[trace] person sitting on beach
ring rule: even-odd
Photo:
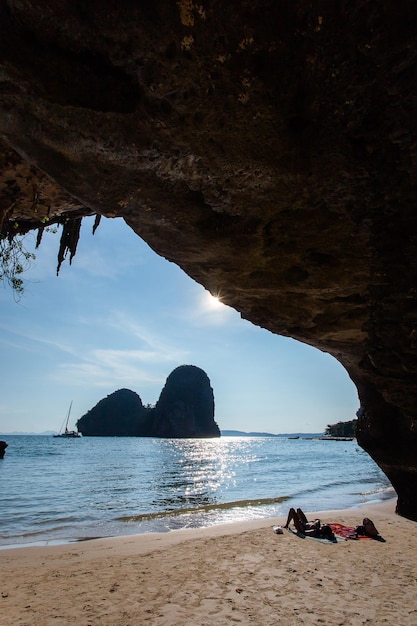
[[[384,541],[380,535],[373,522],[368,518],[364,518],[362,524],[363,525],[356,526],[354,530],[357,537],[358,536],[364,536],[379,540],[380,541]]]
[[[299,507],[296,511],[294,508],[290,508],[288,515],[286,524],[283,526],[288,529],[290,522],[293,522],[295,527],[298,532],[307,536],[335,540],[335,537],[329,525],[321,523],[319,519],[312,521],[308,521],[303,511]]]

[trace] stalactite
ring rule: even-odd
[[[101,219],[102,216],[100,214],[96,214],[94,223],[92,231],[93,236],[94,235],[100,223]]]
[[[60,268],[62,263],[66,257],[68,252],[70,252],[70,258],[69,262],[71,266],[72,260],[76,253],[77,245],[79,240],[82,218],[78,218],[74,219],[67,219],[63,225],[63,229],[60,242],[60,246],[58,254],[57,276],[59,274]]]
[[[36,242],[36,249],[40,246],[42,239],[44,231],[44,227],[40,227],[39,229],[38,227]]]

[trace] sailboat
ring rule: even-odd
[[[79,431],[72,430],[68,430],[68,423],[72,406],[72,401],[71,401],[65,423],[65,430],[63,431],[58,434],[52,436],[56,438],[58,437],[63,438],[78,438],[82,436],[77,432]]]

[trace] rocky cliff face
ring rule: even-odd
[[[140,396],[131,390],[125,389],[121,389],[111,394],[97,403],[97,405],[90,410],[77,421],[77,429],[84,436],[134,436],[139,434],[139,426],[146,416],[146,410],[142,403]]]
[[[153,422],[156,436],[163,437],[199,438],[212,437],[220,437],[220,431],[214,419],[214,396],[209,379],[204,371],[197,367],[184,365],[177,368],[169,375],[154,410]]]
[[[140,396],[131,390],[121,389],[103,399],[77,421],[77,429],[85,436],[128,436],[174,438],[207,438],[220,437],[220,431],[214,419],[214,397],[208,376],[202,369],[192,365],[184,365],[175,369],[168,377],[157,404],[155,407],[143,406]]]
[[[81,4],[53,0],[46,5],[22,0],[0,0],[0,127],[4,168],[0,184],[0,205],[4,232],[37,227],[44,223],[92,213],[122,217],[154,250],[172,261],[255,324],[330,352],[344,365],[358,389],[361,407],[357,439],[387,474],[398,493],[398,512],[417,521],[417,390],[416,271],[417,60],[417,13],[413,2],[357,0],[323,3],[256,0],[228,3],[159,0],[131,5],[103,0]]]

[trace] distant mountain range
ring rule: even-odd
[[[57,432],[58,431],[53,431],[33,432],[13,431],[14,432],[0,433],[0,437],[15,436],[23,435],[26,436],[51,436]]]
[[[221,435],[224,436],[248,437],[272,437],[281,436],[265,432],[248,432],[236,430],[221,430]]]
[[[303,437],[309,437],[307,438],[322,436],[324,433],[289,433],[275,434],[264,432],[248,432],[236,430],[221,430],[221,435],[224,436],[249,437],[282,437],[286,438]]]
[[[322,436],[324,433],[291,433],[275,434],[264,432],[248,432],[236,430],[221,430],[221,436],[242,437],[285,437],[289,438],[294,437],[315,437]],[[51,436],[57,432],[55,431],[29,432],[13,431],[15,432],[0,433],[0,437],[15,436],[21,435],[24,436]]]

